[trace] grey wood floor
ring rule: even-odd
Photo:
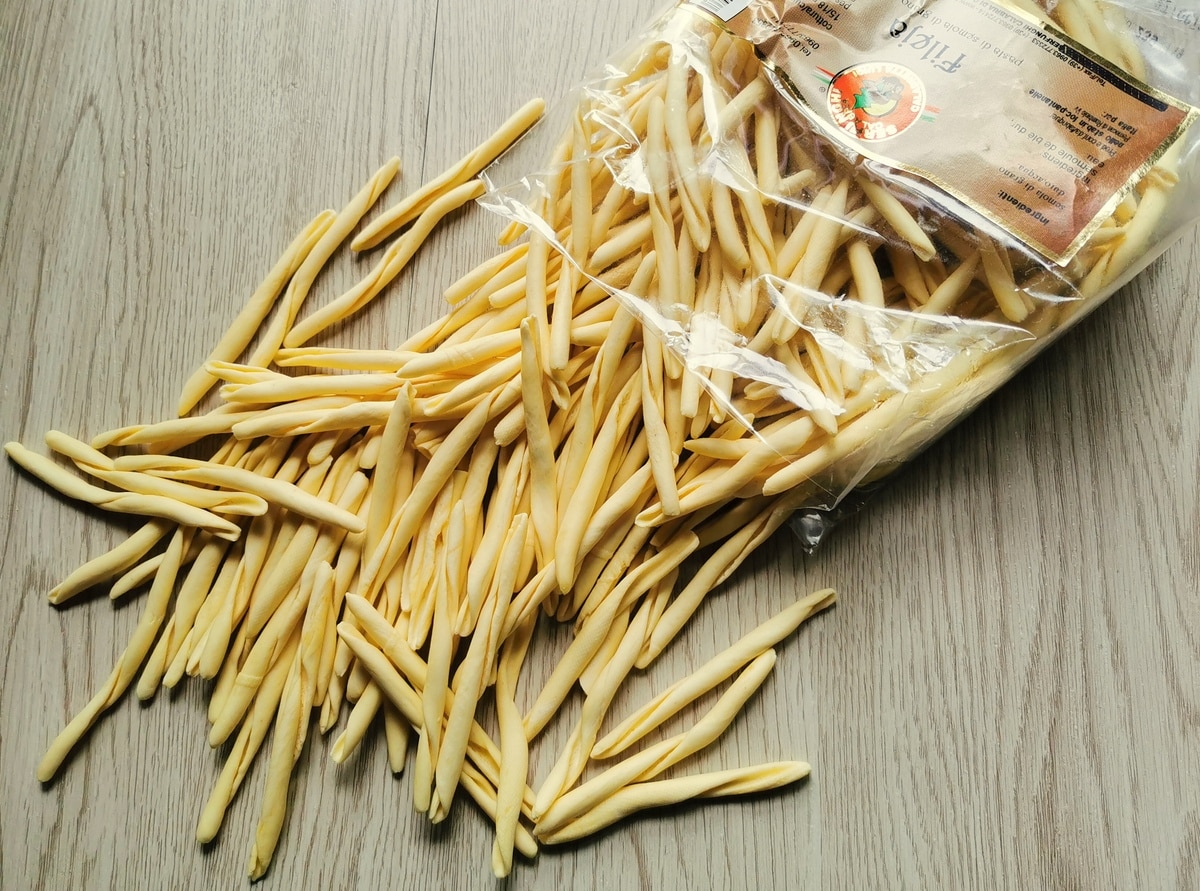
[[[1147,271],[918,459],[810,557],[783,533],[751,560],[627,699],[634,702],[798,596],[832,584],[841,602],[782,647],[776,672],[708,765],[797,756],[813,762],[812,779],[777,796],[656,813],[518,867],[509,885],[521,888],[1200,888],[1200,237],[1194,227]],[[389,155],[401,155],[406,187],[439,172],[531,95],[559,97],[637,31],[660,4],[622,0],[587,5],[556,0],[134,3],[12,0],[0,6],[0,300],[0,436],[35,446],[50,427],[81,435],[169,414],[180,386],[294,232],[320,208],[339,204]],[[112,607],[103,596],[56,611],[43,596],[69,569],[118,541],[129,525],[76,510],[3,463],[0,474],[3,525],[0,583],[0,888],[236,888],[243,878],[264,773],[259,764],[209,850],[194,842],[195,819],[222,762],[206,743],[205,690],[196,682],[143,708],[131,697],[106,717],[53,784],[39,786],[33,771],[47,743],[101,682],[137,621],[137,604]],[[378,733],[343,767],[328,760],[329,738],[315,738],[299,763],[290,818],[266,888],[491,888],[489,825],[469,806],[435,829],[412,810],[406,778],[391,779]],[[439,290],[490,252],[498,223],[476,210],[447,224],[385,303],[339,334],[344,342],[385,346],[441,313]],[[322,279],[319,296],[354,280],[349,262]],[[548,770],[555,745],[543,748],[534,770]],[[531,137],[543,152],[551,134]]]

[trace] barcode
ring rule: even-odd
[[[752,0],[691,0],[691,5],[698,7],[718,17],[723,21],[728,22],[749,6]]]

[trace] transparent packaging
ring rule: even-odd
[[[566,370],[577,327],[586,329],[588,285],[617,296],[647,337],[648,392],[658,393],[665,417],[646,419],[668,442],[675,490],[639,514],[639,524],[654,525],[741,499],[769,499],[778,510],[799,511],[796,527],[805,545],[814,546],[856,493],[913,457],[1156,257],[1196,218],[1200,195],[1200,129],[1186,124],[1145,164],[1069,257],[1048,258],[986,214],[928,180],[830,137],[789,81],[707,8],[778,14],[779,2],[702,0],[669,8],[558,112],[564,135],[547,169],[514,182],[492,183],[484,203],[510,220],[506,241],[528,231],[530,263],[546,277],[545,339],[552,367]],[[1196,13],[1167,0],[1152,3],[1063,0],[1048,10],[1028,4],[1020,8],[1148,86],[1194,104],[1200,85]],[[919,4],[898,0],[852,0],[894,6],[898,23]]]

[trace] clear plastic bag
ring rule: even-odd
[[[647,335],[665,348],[647,364],[663,417],[645,419],[667,439],[674,484],[656,472],[660,499],[638,517],[642,524],[658,524],[737,499],[762,498],[799,515],[802,541],[815,546],[850,493],[883,477],[912,457],[1151,261],[1195,218],[1200,192],[1200,128],[1193,127],[1200,71],[1196,16],[1166,0],[1151,4],[1060,0],[1049,13],[1030,4],[1003,6],[980,0],[852,0],[803,6],[789,0],[693,0],[667,10],[565,108],[565,133],[549,170],[491,190],[484,203],[513,221],[508,236],[531,232],[529,281],[545,280],[543,336],[553,367],[565,373],[581,296],[590,284],[617,295]],[[838,137],[837,113],[883,128],[870,103],[887,103],[889,91],[912,107],[894,115],[911,148],[926,138],[932,170],[889,161],[894,127],[875,138]],[[1081,75],[1142,98],[1153,108],[1135,124],[1080,92],[1061,99],[1046,74]],[[942,99],[978,103],[957,146],[922,122],[957,112],[929,102],[947,74],[964,77]],[[833,39],[875,66],[816,71],[826,94],[796,84]],[[1169,134],[1137,157],[1129,134],[1150,131],[1158,104],[1175,116],[1159,126]],[[1029,220],[1058,207],[1065,222],[1042,218],[1060,248],[1050,250],[1027,235]],[[997,170],[1012,179],[996,211],[976,199]],[[955,11],[1006,21],[1010,33],[969,27]],[[885,24],[866,36],[845,20],[855,15]],[[983,73],[1013,71],[1012,81],[984,83]],[[917,74],[896,60],[939,64]],[[1057,175],[1086,156],[1098,166]],[[966,49],[984,58],[972,76]],[[850,82],[855,106],[834,91]],[[989,106],[1011,117],[1001,128]],[[829,109],[817,107],[813,96],[830,96]]]

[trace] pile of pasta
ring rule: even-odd
[[[750,46],[690,10],[674,10],[656,26],[655,36],[583,93],[547,174],[487,198],[512,216],[497,254],[447,287],[448,313],[395,348],[314,347],[312,340],[366,307],[400,275],[441,219],[486,193],[481,172],[544,112],[532,101],[454,167],[364,224],[400,165],[390,160],[341,211],[324,211],[297,235],[205,363],[185,384],[177,418],[105,432],[86,442],[52,431],[45,443],[75,469],[10,442],[7,454],[32,474],[84,503],[148,518],[125,542],[79,568],[49,593],[54,604],[106,583],[114,598],[148,588],[142,619],[105,684],[51,745],[37,773],[49,782],[75,744],[132,685],[142,700],[191,676],[212,680],[209,741],[230,753],[199,820],[198,839],[211,841],[272,726],[269,767],[249,868],[252,879],[266,872],[283,828],[290,775],[314,721],[321,734],[341,725],[331,756],[344,762],[380,715],[392,770],[401,771],[411,750],[414,806],[439,822],[461,788],[496,824],[491,866],[500,877],[539,846],[576,840],[639,809],[695,798],[757,793],[807,776],[802,760],[660,776],[717,739],[773,669],[776,645],[836,598],[831,590],[804,597],[617,722],[608,711],[626,678],[654,662],[712,592],[800,507],[826,506],[902,461],[1010,375],[1031,351],[1099,299],[1142,252],[1175,180],[1168,152],[1065,270],[1049,267],[826,144],[782,97]],[[515,692],[539,621],[573,623],[574,637],[523,715]],[[315,278],[350,236],[353,251],[382,249],[371,271],[344,295],[303,314]],[[584,693],[573,731],[549,773],[530,787],[530,747],[578,686]],[[1058,26],[1136,69],[1122,42],[1098,40],[1090,0],[1058,3]],[[733,677],[693,726],[646,743],[666,722]],[[218,407],[191,414],[217,384]],[[495,738],[479,705],[490,689]],[[183,456],[208,443],[210,458]]]

